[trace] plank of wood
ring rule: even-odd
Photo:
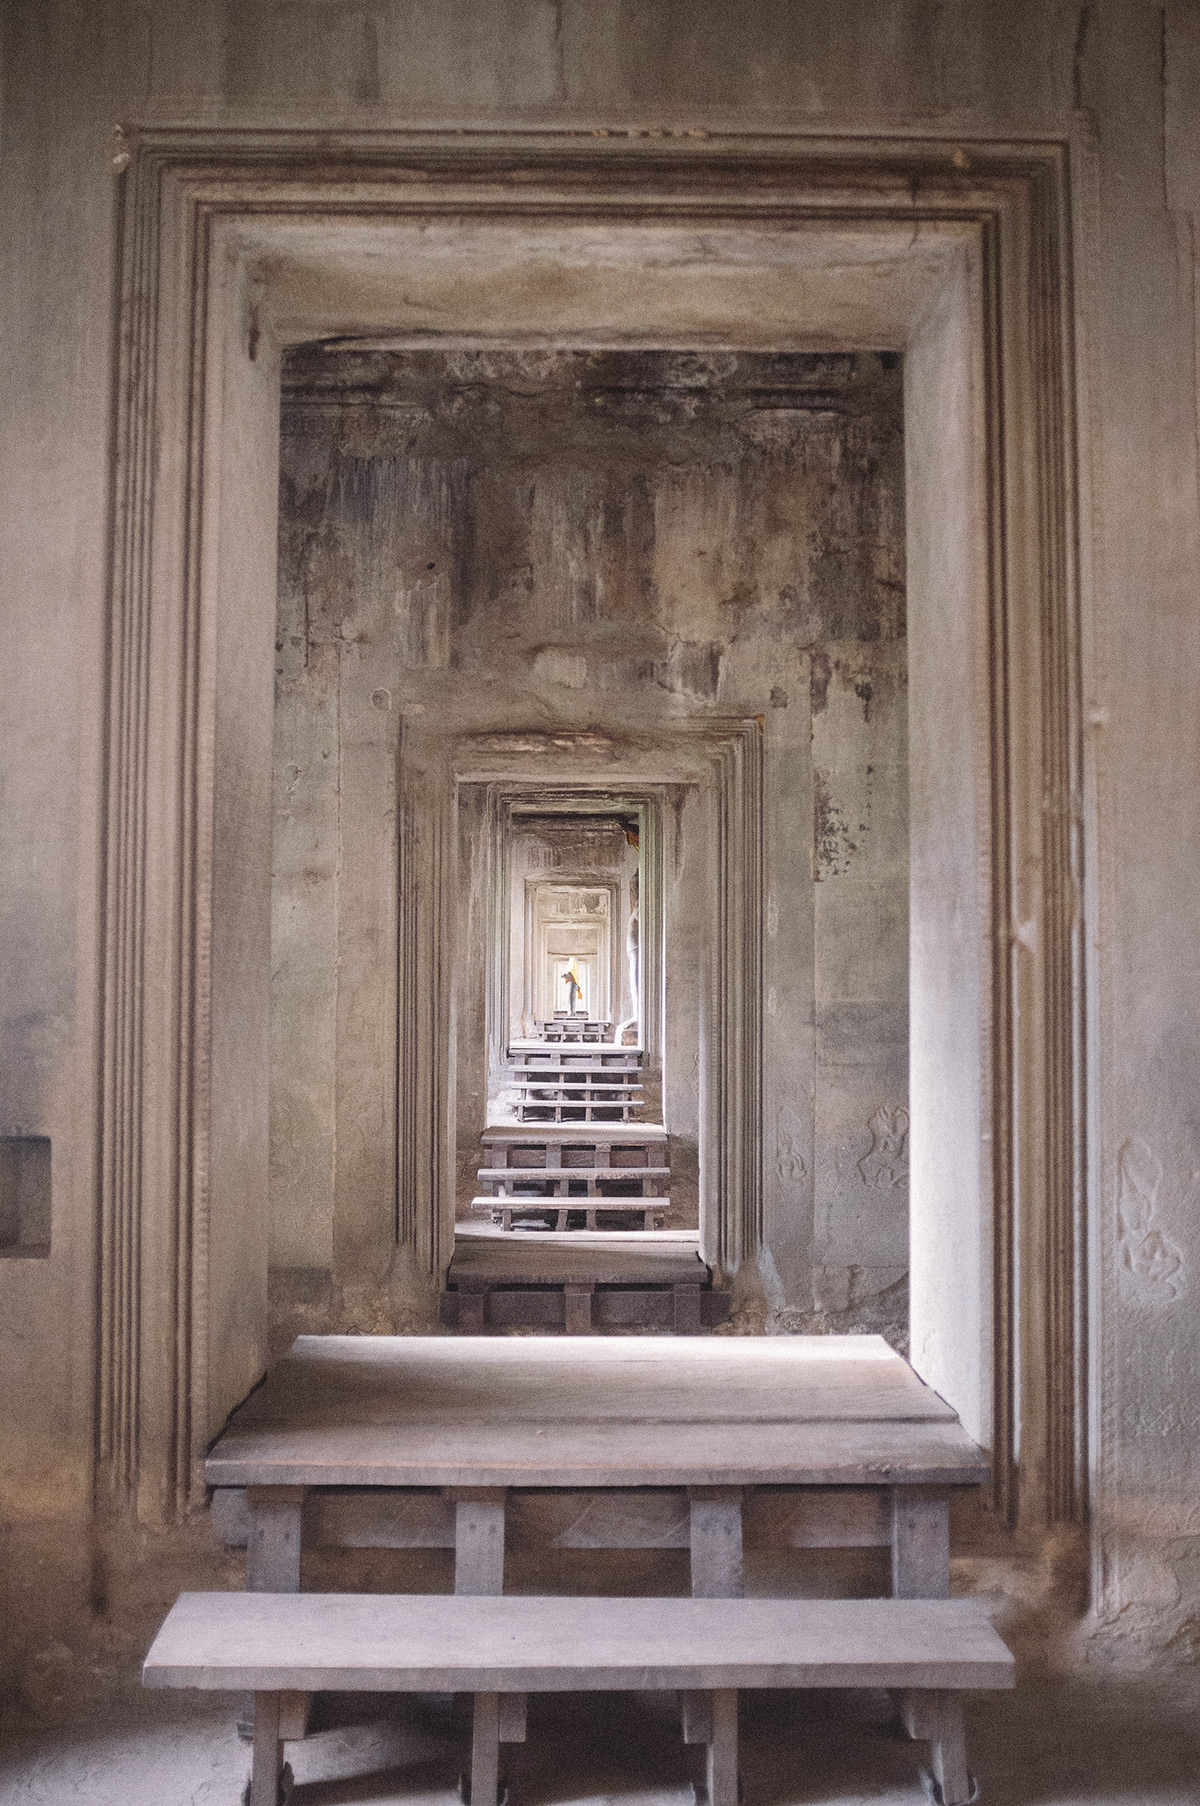
[[[684,1488],[624,1488],[511,1490],[507,1508],[507,1546],[514,1550],[577,1549],[689,1548],[690,1542],[689,1498]],[[743,1500],[744,1543],[747,1549],[791,1548],[888,1547],[893,1539],[889,1488],[764,1488],[748,1489]],[[443,1491],[354,1487],[309,1490],[304,1505],[304,1547],[383,1548],[454,1548],[456,1507]],[[213,1492],[213,1526],[226,1548],[245,1548],[251,1529],[244,1488],[221,1487]]]
[[[546,1125],[533,1135],[528,1126],[512,1123],[490,1124],[481,1136],[481,1143],[485,1148],[515,1143],[520,1146],[536,1146],[550,1141],[567,1146],[588,1146],[604,1140],[634,1147],[666,1144],[669,1134],[662,1124],[645,1123],[635,1124]]]
[[[560,1185],[576,1182],[585,1184],[607,1180],[627,1182],[669,1179],[671,1170],[666,1166],[632,1166],[622,1167],[603,1165],[587,1167],[481,1167],[476,1174],[480,1184],[542,1183]],[[515,1191],[507,1195],[521,1196]],[[570,1195],[565,1192],[556,1195]]]
[[[304,1543],[310,1547],[375,1548],[411,1548],[454,1547],[456,1542],[456,1511],[454,1502],[440,1492],[356,1489],[350,1491],[310,1492],[304,1512]]]
[[[533,1339],[301,1336],[232,1420],[234,1432],[256,1425],[282,1426],[443,1423],[501,1424],[506,1428],[548,1422],[766,1423],[957,1422],[955,1414],[879,1336],[699,1338],[683,1347],[674,1337],[584,1338],[550,1343]],[[583,1231],[569,1245],[585,1247]]]
[[[762,1422],[724,1423],[601,1422],[427,1423],[385,1423],[235,1426],[224,1434],[208,1458],[206,1470],[210,1485],[285,1484],[431,1487],[478,1484],[574,1487],[728,1484],[803,1485],[979,1484],[988,1476],[987,1458],[956,1423],[775,1424],[765,1436]]]
[[[747,1549],[889,1547],[892,1540],[891,1498],[887,1489],[871,1487],[783,1489],[766,1487],[747,1491],[743,1504],[743,1534]]]
[[[668,1284],[693,1278],[698,1284],[707,1278],[707,1271],[697,1251],[677,1244],[630,1246],[630,1237],[611,1249],[592,1240],[577,1246],[571,1232],[548,1232],[517,1238],[515,1229],[488,1240],[457,1241],[446,1281],[451,1289],[470,1282],[500,1285],[519,1283],[606,1283],[613,1284],[646,1282]]]
[[[605,1252],[620,1246],[636,1253],[644,1252],[647,1246],[657,1249],[670,1247],[699,1256],[699,1234],[695,1229],[663,1229],[655,1231],[649,1245],[644,1231],[634,1229],[593,1231],[582,1229],[563,1232],[517,1228],[503,1232],[490,1223],[469,1219],[459,1219],[455,1226],[455,1246],[478,1242],[515,1241],[522,1235],[535,1239],[538,1246],[550,1246],[550,1237],[559,1236],[559,1245],[575,1247],[588,1246]],[[571,1209],[585,1210],[595,1205],[614,1210],[625,1209],[638,1211],[650,1206],[666,1208],[671,1200],[643,1198],[591,1200],[585,1199],[565,1200]],[[501,1201],[490,1197],[473,1199],[473,1204],[489,1210],[499,1207]],[[548,1208],[555,1209],[563,1200],[548,1200]],[[539,1200],[527,1200],[531,1208],[538,1208]],[[508,1200],[516,1208],[521,1201]]]
[[[683,1489],[643,1490],[622,1489],[587,1492],[511,1492],[508,1516],[509,1546],[516,1550],[631,1548],[687,1548],[691,1539],[687,1495]]]
[[[569,1218],[585,1216],[584,1231],[610,1233],[609,1220],[632,1214],[642,1216],[641,1233],[652,1232],[659,1218],[670,1209],[671,1200],[667,1197],[600,1197],[594,1194],[583,1198],[519,1198],[510,1194],[503,1197],[487,1195],[474,1198],[469,1209],[492,1228],[500,1227],[505,1237],[522,1229],[526,1234],[542,1237],[548,1234],[578,1233],[569,1228]],[[617,1233],[634,1234],[639,1231],[623,1225],[614,1225]],[[555,1217],[553,1225],[545,1220]]]
[[[396,1691],[543,1691],[663,1688],[815,1687],[1004,1688],[1014,1685],[1013,1659],[977,1600],[788,1600],[524,1597],[472,1598],[447,1595],[407,1595],[190,1593],[180,1596],[146,1656],[142,1680],[151,1687]]]

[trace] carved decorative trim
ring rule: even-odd
[[[216,226],[272,214],[341,216],[359,221],[442,216],[661,220],[776,224],[954,221],[975,231],[985,264],[985,347],[992,481],[991,867],[994,955],[990,1058],[994,1217],[995,1489],[1002,1509],[1015,1510],[1018,1439],[1029,1513],[1070,1518],[1082,1509],[1084,1296],[1080,1274],[1083,1101],[1076,535],[1067,149],[1064,145],[732,134],[698,142],[597,141],[578,133],[367,133],[159,130],[128,134],[121,160],[119,338],[116,383],[107,767],[99,1298],[98,1461],[118,1493],[138,1492],[148,1512],[169,1512],[189,1496],[203,1435],[208,1004],[207,839],[212,774],[206,762],[199,541],[210,242]],[[757,1149],[735,1127],[753,1101],[759,1031],[756,996],[735,1022],[739,1056],[712,1102],[727,1128],[721,1185],[741,1202],[726,1226],[728,1259],[741,1259],[761,1235]],[[751,830],[757,753],[743,742],[724,833],[750,860],[725,899],[721,933],[730,955],[752,960],[748,926],[760,882]],[[446,1100],[410,1073],[404,1084],[421,1121],[434,1123]],[[439,1178],[406,1170],[400,1212],[408,1223]],[[411,922],[412,959],[428,959],[437,922]],[[404,1038],[417,1029],[412,971],[400,996]],[[406,857],[431,823],[405,819]],[[431,1010],[447,1008],[435,981]]]

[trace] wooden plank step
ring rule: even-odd
[[[173,1607],[146,1657],[142,1676],[147,1687],[394,1691],[565,1691],[736,1687],[994,1689],[1015,1686],[1014,1662],[978,1600],[827,1600],[316,1594],[184,1593]]]
[[[538,1024],[538,1040],[549,1043],[610,1043],[612,1023],[579,1019],[564,1018]]]
[[[682,1692],[684,1741],[707,1743],[708,1806],[735,1806],[739,1792],[737,1769],[738,1688],[902,1688],[910,1733],[930,1741],[934,1775],[943,1806],[965,1806],[974,1795],[966,1766],[960,1692],[1015,1686],[1013,1659],[976,1600],[789,1600],[247,1593],[181,1594],[158,1634],[142,1668],[145,1686],[255,1691],[255,1735],[249,1806],[276,1806],[284,1739],[303,1715],[284,1709],[317,1690],[474,1693],[471,1771],[473,1806],[497,1806],[500,1742],[525,1740],[524,1694],[538,1692],[656,1689]]]
[[[537,1075],[513,1083],[507,1088],[520,1091],[528,1095],[553,1095],[586,1098],[594,1096],[614,1101],[624,1096],[631,1096],[644,1090],[640,1083],[592,1082],[583,1077],[576,1078],[569,1075]]]
[[[550,1132],[543,1136],[532,1136],[518,1125],[502,1123],[489,1125],[480,1137],[484,1148],[507,1146],[516,1143],[523,1146],[544,1145],[597,1145],[601,1143],[616,1144],[626,1147],[663,1147],[668,1139],[666,1128],[661,1123],[641,1123],[633,1131],[618,1126],[600,1127],[585,1134],[567,1128]]]
[[[841,1426],[859,1426],[889,1470],[901,1452],[905,1435],[914,1435],[914,1458],[921,1424],[942,1423],[952,1434],[959,1479],[974,1483],[988,1476],[988,1460],[962,1429],[955,1412],[877,1335],[743,1336],[691,1349],[685,1362],[670,1339],[615,1340],[569,1348],[522,1340],[469,1349],[438,1336],[364,1336],[302,1334],[241,1406],[209,1457],[209,1483],[226,1483],[215,1470],[231,1442],[254,1427],[296,1428],[302,1436],[338,1436],[355,1426],[392,1426],[406,1444],[418,1417],[446,1425],[482,1417],[516,1444],[525,1425],[599,1423],[610,1437],[617,1422],[656,1425],[655,1436],[693,1426],[709,1438],[726,1433],[753,1446],[756,1483],[817,1484],[817,1475],[778,1463],[772,1437],[790,1423],[805,1425],[834,1442]],[[698,1233],[682,1229],[625,1238],[640,1256],[675,1245],[698,1259]],[[454,1252],[467,1240],[506,1249],[511,1239],[484,1225],[461,1223],[456,1228]],[[919,1459],[901,1464],[910,1479],[937,1483],[947,1468],[940,1450],[930,1474]],[[611,1234],[574,1232],[566,1239],[575,1250],[594,1240],[611,1254],[621,1238]],[[840,1483],[879,1484],[881,1478],[870,1470],[837,1476]],[[747,1481],[735,1463],[723,1476],[727,1483]],[[464,1448],[466,1471],[473,1472],[473,1448]],[[415,1484],[405,1457],[402,1484]],[[902,1440],[887,1440],[892,1425]]]
[[[550,1125],[576,1123],[614,1122],[627,1123],[635,1120],[629,1112],[639,1107],[635,1104],[591,1103],[523,1103],[516,1105],[519,1122],[535,1124],[543,1123]]]
[[[582,1198],[619,1196],[614,1191],[600,1192],[595,1188],[600,1184],[639,1184],[644,1187],[656,1180],[669,1181],[670,1168],[657,1167],[599,1168],[480,1168],[477,1177],[480,1185],[498,1185],[495,1196],[566,1198],[571,1195],[566,1188],[573,1183],[584,1184],[588,1190],[573,1195]],[[542,1186],[544,1190],[537,1192],[518,1192],[511,1188],[517,1183]]]
[[[697,1248],[637,1232],[504,1232],[492,1230],[485,1235],[457,1236],[446,1283],[453,1289],[466,1284],[560,1284],[565,1283],[628,1284],[707,1284],[709,1276]]]
[[[643,1071],[639,1061],[611,1057],[605,1058],[595,1053],[573,1053],[551,1048],[542,1060],[532,1060],[528,1057],[507,1062],[511,1073],[531,1073],[548,1078],[563,1078],[574,1073],[594,1073],[619,1083],[625,1080],[640,1080]]]
[[[569,1230],[568,1218],[572,1215],[584,1215],[587,1229],[599,1229],[598,1218],[639,1213],[643,1219],[643,1232],[657,1229],[658,1220],[670,1207],[670,1199],[665,1197],[547,1199],[486,1196],[473,1199],[470,1207],[474,1213],[489,1216],[491,1221],[501,1225],[506,1234],[514,1231],[514,1219],[538,1216],[555,1219],[553,1224],[546,1224],[542,1234],[552,1229],[563,1232]],[[533,1225],[526,1221],[520,1226],[531,1229]]]

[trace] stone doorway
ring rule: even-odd
[[[449,1211],[470,1212],[483,1134],[511,1048],[556,1010],[538,970],[539,907],[590,881],[607,926],[576,924],[564,942],[610,1031],[642,1014],[622,978],[629,878],[621,817],[646,824],[644,1117],[669,1131],[669,1227],[702,1228],[706,1256],[725,1280],[740,1270],[727,1218],[741,1214],[750,1281],[776,1328],[880,1329],[907,1348],[907,733],[902,365],[896,354],[630,351],[333,351],[320,344],[289,352],[283,371],[276,733],[272,1092],[272,1288],[281,1346],[296,1328],[345,1328],[345,1300],[372,1294],[370,1323],[386,1321],[387,1194],[406,1183],[393,1155],[399,915],[385,891],[427,881],[415,866],[402,877],[398,818],[413,764],[458,799],[457,862],[444,868],[452,903],[429,970],[450,989],[454,1173],[407,1208],[418,1234],[433,1209],[432,1247],[445,1250]],[[761,897],[731,868],[716,885],[722,826],[707,808],[713,782],[682,743],[711,741],[731,714],[758,733]],[[745,1082],[722,1049],[730,1013],[756,1018],[744,1132],[755,1182],[728,1189],[711,1099]],[[729,967],[730,1000],[707,996],[722,891],[736,888],[756,945],[748,967]],[[464,776],[487,733],[512,775],[487,783]],[[619,853],[602,852],[603,771],[619,764],[626,787],[606,797]]]
[[[905,355],[910,691],[910,1073],[914,1362],[995,1454],[997,1501],[1014,1511],[1019,1439],[1023,1512],[1060,1519],[1082,1509],[1085,1438],[1080,1178],[1083,1125],[1077,823],[1068,806],[1077,761],[1071,386],[1063,241],[1067,186],[1061,146],[971,144],[951,164],[944,146],[807,140],[584,148],[547,134],[472,142],[382,134],[367,140],[161,131],[138,139],[125,181],[113,580],[100,1290],[99,1461],[119,1492],[134,1489],[147,1516],[168,1514],[196,1487],[203,1444],[263,1369],[268,1223],[246,1200],[267,1197],[270,747],[279,353],[288,344],[636,347],[766,350],[894,348]],[[445,993],[425,980],[440,926],[409,901],[399,937],[421,982],[402,1025],[401,1146],[432,1149],[446,1116],[447,1070],[413,1052],[438,1046]],[[727,1095],[731,1270],[757,1245],[761,1189],[734,1066]],[[417,776],[401,831],[433,871],[450,856],[446,824]],[[747,739],[726,739],[731,829],[748,834],[754,787]],[[416,1176],[396,1260],[433,1279]],[[753,938],[731,892],[721,926],[730,953],[753,957]]]

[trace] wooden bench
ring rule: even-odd
[[[966,1806],[973,1794],[965,1763],[961,1691],[1014,1686],[1014,1661],[978,1602],[970,1600],[821,1600],[404,1595],[187,1593],[173,1606],[146,1659],[142,1679],[147,1686],[253,1690],[255,1700],[253,1764],[247,1806],[278,1806],[284,1741],[303,1722],[298,1697],[323,1689],[362,1692],[468,1692],[474,1694],[470,1806],[497,1806],[500,1743],[525,1740],[525,1697],[529,1692],[676,1689],[682,1695],[684,1740],[707,1744],[708,1806],[737,1806],[737,1697],[740,1688],[889,1688],[903,1691],[910,1734],[930,1741],[935,1798],[947,1806]]]
[[[479,1183],[496,1187],[492,1195],[498,1199],[511,1197],[521,1200],[574,1198],[576,1208],[583,1208],[585,1200],[621,1202],[632,1208],[645,1194],[645,1187],[670,1179],[670,1172],[667,1166],[618,1167],[598,1166],[583,1167],[499,1167],[478,1169]],[[637,1186],[637,1190],[620,1193],[611,1188],[617,1185]],[[585,1189],[572,1195],[568,1188],[573,1183]],[[607,1191],[599,1190],[602,1185],[609,1187]]]
[[[514,1228],[514,1218],[519,1220],[518,1226],[532,1227],[531,1219],[537,1219],[538,1226],[562,1232],[568,1231],[570,1215],[583,1216],[587,1230],[598,1230],[604,1217],[611,1219],[641,1213],[643,1231],[655,1230],[661,1218],[671,1207],[670,1197],[644,1197],[609,1198],[588,1197],[572,1199],[528,1197],[524,1198],[507,1195],[475,1197],[471,1203],[472,1214],[484,1215],[508,1233]]]

